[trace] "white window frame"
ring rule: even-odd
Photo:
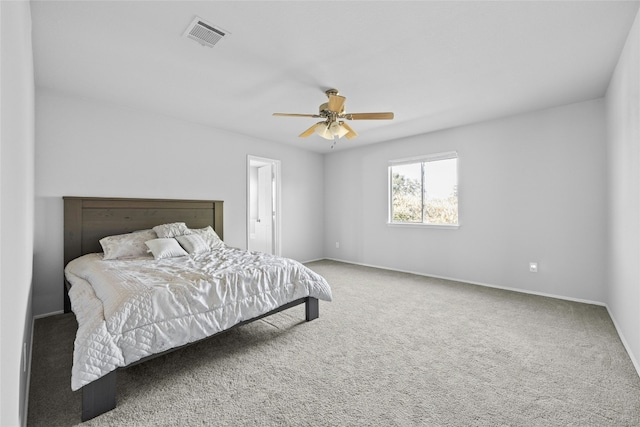
[[[394,227],[407,227],[430,228],[453,229],[459,228],[460,224],[459,197],[460,197],[459,176],[459,157],[456,151],[445,152],[406,158],[391,160],[388,163],[388,220],[387,225]],[[458,224],[438,224],[423,222],[399,222],[393,221],[393,192],[392,167],[410,164],[420,163],[424,163],[441,160],[447,160],[450,159],[456,159],[456,183],[458,187]],[[422,203],[424,211],[424,198]],[[424,197],[424,187],[422,192]]]

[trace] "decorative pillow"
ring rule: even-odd
[[[224,242],[220,239],[211,226],[206,227],[201,229],[190,229],[191,232],[200,235],[204,240],[208,246],[212,249],[220,248],[225,246]]]
[[[174,238],[159,238],[146,241],[145,244],[153,255],[156,260],[167,258],[178,257],[183,256],[187,256],[188,254],[180,245]]]
[[[174,237],[179,243],[189,254],[193,255],[201,253],[210,251],[212,249],[210,247],[201,235],[196,233],[192,233],[194,234],[190,234],[179,236]]]
[[[176,223],[171,223],[160,225],[153,227],[153,229],[156,233],[159,238],[169,238],[187,234],[190,234],[191,232],[188,228],[184,222],[174,222]]]
[[[100,242],[104,253],[103,258],[105,260],[110,260],[124,258],[138,257],[147,255],[147,248],[145,244],[146,241],[157,237],[156,233],[151,230],[147,230],[137,232],[104,237]]]

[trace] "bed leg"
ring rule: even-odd
[[[305,301],[306,321],[310,321],[315,319],[319,317],[319,302],[317,298],[311,297],[307,297]]]
[[[113,409],[116,407],[115,392],[116,394],[116,372],[113,371],[108,374],[82,387],[82,422],[86,421]]]

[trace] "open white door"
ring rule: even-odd
[[[256,250],[267,253],[273,254],[273,211],[272,190],[273,186],[272,167],[271,163],[263,166],[258,167],[257,199],[258,205],[258,213],[255,226],[255,237],[251,243],[256,246],[250,250]]]
[[[258,251],[276,255],[280,254],[278,218],[279,214],[279,199],[278,195],[279,183],[279,161],[275,160],[248,156],[248,211],[247,248],[252,251]]]

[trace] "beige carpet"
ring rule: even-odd
[[[308,265],[327,278],[333,289],[334,303],[320,302],[320,319],[304,323],[304,307],[298,307],[231,331],[207,341],[119,372],[116,409],[84,424],[91,426],[282,426],[640,426],[640,381],[605,308],[322,260]],[[35,321],[28,422],[29,426],[67,426],[80,424],[80,392],[70,392],[70,374],[76,319],[68,313]]]

